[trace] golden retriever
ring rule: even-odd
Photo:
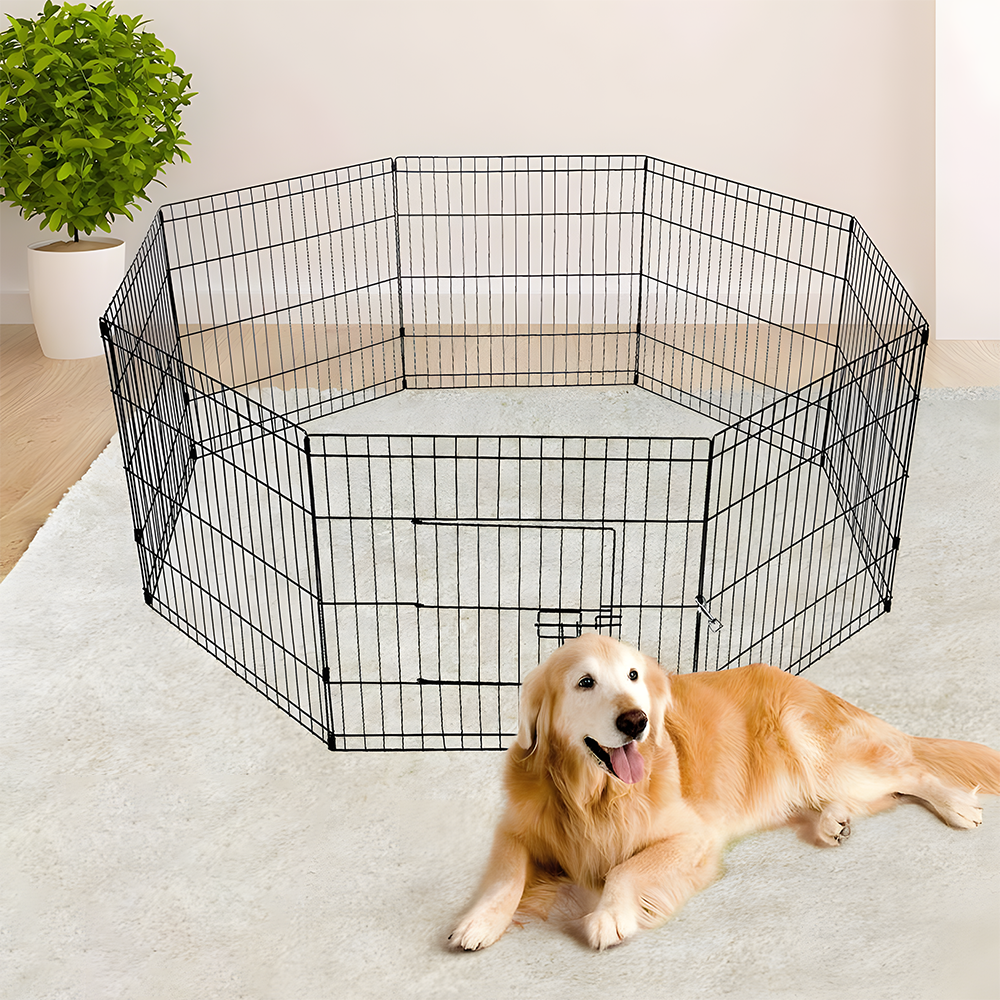
[[[592,947],[602,950],[668,918],[718,875],[722,850],[729,841],[755,831],[790,824],[817,846],[835,846],[848,836],[852,817],[870,815],[904,801],[918,801],[953,827],[969,829],[982,823],[976,791],[1000,794],[1000,753],[975,743],[911,737],[806,680],[761,664],[713,673],[668,675],[655,661],[613,638],[587,633],[568,642],[528,675],[523,687],[518,736],[505,757],[506,811],[498,827],[479,896],[450,937],[452,947],[473,951],[491,945],[506,931],[518,909],[544,913],[559,883],[570,882],[599,894],[596,907],[582,919],[582,933]]]

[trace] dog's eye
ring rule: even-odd
[[[582,678],[578,683],[578,687],[588,689],[594,687],[595,683],[594,679],[588,675]]]
[[[639,676],[637,670],[631,669],[628,675],[629,679],[633,681],[637,681]]]

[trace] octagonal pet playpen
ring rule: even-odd
[[[393,158],[171,205],[161,209],[102,323],[147,603],[334,749],[502,748],[516,732],[518,687],[523,673],[568,637],[593,629],[627,639],[674,671],[715,670],[758,660],[798,672],[890,608],[902,504],[928,326],[855,218],[644,156]]]

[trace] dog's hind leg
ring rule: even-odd
[[[982,824],[982,810],[975,792],[971,789],[956,787],[945,783],[935,776],[928,774],[905,783],[904,789],[896,795],[897,801],[917,803],[936,815],[946,824],[957,829],[974,829]]]
[[[600,950],[618,944],[640,929],[654,926],[666,920],[692,896],[712,882],[720,871],[721,845],[694,834],[681,834],[656,842],[609,871],[597,908],[583,919],[583,930],[589,945]]]
[[[949,825],[961,829],[972,829],[982,824],[982,812],[976,793],[1000,794],[1000,753],[983,745],[961,741],[913,737],[912,742],[914,768],[896,792],[902,797],[914,798]]]
[[[529,863],[529,855],[523,844],[512,836],[501,826],[497,831],[477,900],[459,923],[449,938],[451,947],[470,951],[482,949],[494,943],[504,932],[510,924],[524,891]]]

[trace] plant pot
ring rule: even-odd
[[[99,320],[125,275],[125,241],[106,238],[74,241],[46,241],[28,246],[29,290],[33,321],[43,353],[52,359],[79,359],[97,356],[103,353]]]

